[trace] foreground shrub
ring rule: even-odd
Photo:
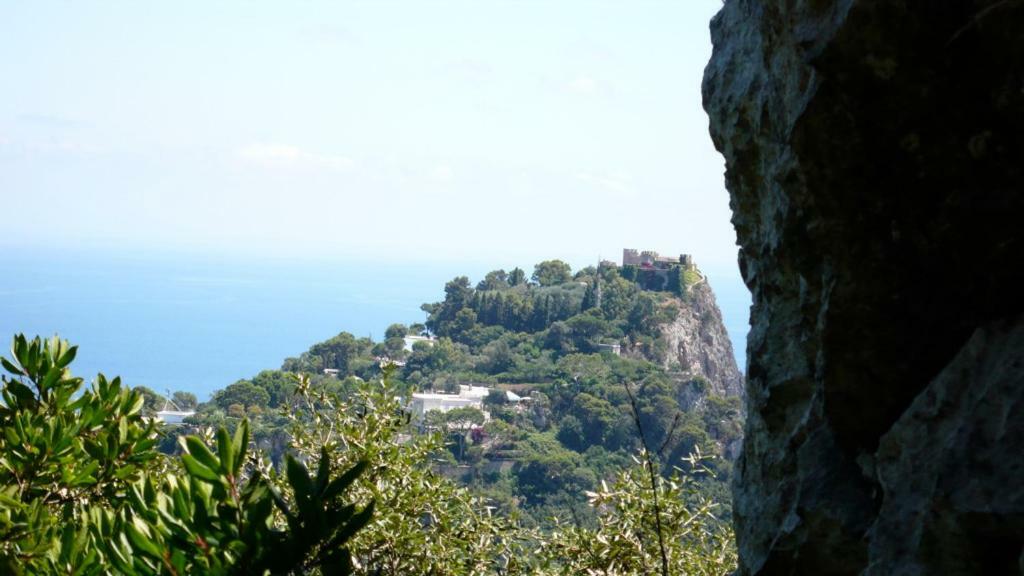
[[[87,388],[68,371],[77,349],[56,338],[45,341],[16,336],[11,359],[0,359],[8,375],[0,376],[0,574],[135,575],[277,574],[374,575],[679,574],[722,575],[733,571],[736,561],[730,530],[713,515],[716,508],[700,491],[694,474],[709,473],[699,457],[690,459],[691,474],[662,478],[646,451],[609,486],[588,495],[598,520],[595,527],[559,524],[552,530],[523,529],[514,518],[495,515],[487,500],[433,472],[433,462],[446,450],[439,434],[417,434],[410,428],[410,416],[392,388],[388,367],[381,382],[361,383],[346,397],[312,387],[308,377],[298,376],[294,402],[284,410],[291,423],[290,448],[279,473],[250,447],[248,421],[239,420],[233,434],[222,428],[204,437],[182,437],[180,457],[165,457],[155,450],[159,432],[155,423],[142,416],[143,395],[101,375]]]
[[[718,576],[731,573],[736,567],[737,559],[731,528],[714,516],[717,504],[708,500],[697,484],[697,475],[711,473],[701,464],[702,458],[698,455],[689,459],[693,472],[683,475],[677,473],[667,479],[652,471],[653,461],[642,451],[634,466],[620,473],[610,487],[603,481],[600,490],[587,493],[589,502],[598,511],[598,526],[594,528],[561,525],[544,538],[541,556],[545,568],[553,574],[622,575],[647,574]]]
[[[652,456],[642,451],[633,466],[621,472],[611,486],[586,495],[597,512],[598,525],[592,529],[562,522],[553,530],[525,529],[513,519],[493,515],[491,503],[433,471],[433,464],[445,451],[441,434],[417,434],[410,428],[410,417],[390,383],[391,369],[386,367],[381,381],[362,383],[346,398],[312,387],[307,377],[298,377],[298,403],[290,409],[294,450],[309,457],[320,452],[332,455],[335,465],[343,468],[358,460],[368,462],[368,469],[351,489],[356,503],[374,501],[382,503],[372,520],[351,542],[358,574],[504,575],[508,574],[541,575],[579,574],[626,575],[655,574],[720,576],[736,570],[736,556],[731,528],[715,516],[718,506],[702,492],[699,477],[712,474],[699,454],[688,459],[688,473],[665,478],[658,473]]]
[[[350,574],[348,541],[372,517],[373,501],[361,509],[342,503],[342,496],[367,465],[360,462],[333,478],[330,458],[321,453],[315,478],[299,460],[288,459],[285,481],[272,482],[248,456],[248,425],[243,421],[232,438],[223,428],[217,432],[215,453],[196,437],[184,438],[181,460],[172,461],[156,452],[156,425],[142,417],[143,395],[101,375],[88,390],[68,370],[77,350],[58,338],[29,340],[20,335],[14,338],[11,359],[0,359],[4,369],[0,413],[0,574],[304,574],[317,569],[325,574]]]
[[[390,368],[386,368],[382,381],[362,383],[346,399],[324,390],[313,391],[307,377],[298,377],[298,403],[291,409],[293,448],[306,458],[321,453],[330,454],[336,467],[343,468],[365,461],[367,469],[349,491],[355,503],[380,503],[371,522],[351,540],[357,574],[420,574],[443,575],[530,574],[532,533],[520,529],[513,520],[494,515],[488,502],[433,471],[432,463],[446,451],[440,434],[418,434],[411,430],[410,417],[391,385]]]

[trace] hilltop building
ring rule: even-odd
[[[661,256],[658,252],[650,250],[639,251],[635,249],[625,248],[623,252],[621,269],[614,263],[603,261],[599,264],[599,269],[611,267],[619,269],[621,275],[628,280],[635,281],[642,289],[654,291],[667,291],[682,296],[688,288],[704,280],[703,276],[697,268],[691,255],[682,253],[677,257]]]
[[[661,256],[658,252],[649,250],[640,251],[627,248],[623,250],[622,266],[636,266],[641,268],[668,269],[678,266],[682,266],[688,269],[694,268],[693,257],[688,254],[682,254],[678,257]]]

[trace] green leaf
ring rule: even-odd
[[[249,430],[249,423],[246,417],[241,423],[235,432],[232,444],[233,451],[237,455],[234,467],[232,473],[237,476],[240,469],[245,458],[245,454],[248,448]]]
[[[75,358],[78,350],[78,346],[72,346],[64,352],[57,361],[56,367],[60,368],[64,368],[70,364]]]
[[[128,464],[120,467],[116,470],[114,474],[116,478],[123,480],[132,476],[136,472],[137,468],[133,465]]]
[[[306,468],[302,463],[289,454],[286,459],[286,473],[289,483],[294,490],[297,503],[299,503],[301,509],[304,502],[309,501],[313,495],[312,484],[310,477]]]
[[[346,489],[356,479],[365,471],[368,466],[368,461],[362,460],[330,483],[323,493],[323,499],[329,501]]]
[[[186,449],[195,459],[202,463],[207,467],[213,470],[218,470],[221,466],[220,461],[206,446],[200,439],[194,436],[187,436],[185,439]]]
[[[61,376],[63,371],[57,368],[49,368],[40,385],[40,390],[49,390],[53,388]]]
[[[332,549],[343,545],[359,530],[368,524],[373,514],[375,502],[371,501],[365,508],[350,519],[338,532],[327,546],[327,549]]]
[[[27,345],[27,350],[23,347],[24,358],[18,357],[19,363],[28,370],[30,376],[34,379],[38,378],[39,361],[41,341],[37,336],[31,343]]]
[[[230,439],[226,428],[219,427],[216,434],[218,449],[218,454],[221,465],[221,472],[226,475],[233,475],[234,463],[234,456]]]
[[[330,461],[328,452],[325,446],[321,448],[320,460],[318,467],[315,490],[317,494],[323,496],[328,485],[330,470]]]
[[[280,493],[272,486],[268,486],[268,489],[275,504],[286,517],[290,518],[292,517],[292,513],[287,503]]]
[[[4,357],[0,357],[0,362],[7,371],[13,374],[20,376],[24,376],[26,373],[16,366]]]
[[[77,471],[72,479],[71,478],[70,484],[75,485],[89,484],[95,482],[94,474],[98,468],[99,464],[97,461],[93,460],[84,466],[81,470]]]
[[[140,393],[135,396],[134,402],[130,406],[125,412],[125,416],[133,416],[141,411],[144,406],[145,399]]]
[[[222,479],[214,470],[201,463],[190,454],[182,454],[182,461],[188,473],[195,478],[211,483],[220,483]]]
[[[132,523],[126,523],[125,529],[129,539],[135,548],[152,557],[158,560],[162,558],[159,547],[154,543]]]
[[[8,390],[17,398],[18,402],[24,406],[32,406],[35,401],[35,395],[29,387],[15,380],[12,380],[6,383]]]

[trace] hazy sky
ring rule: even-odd
[[[723,163],[710,142],[700,96],[701,71],[710,54],[708,22],[721,0],[617,1],[314,2],[33,2],[4,2],[0,8],[0,192],[5,219],[0,246],[63,247],[345,257],[357,254],[405,259],[523,261],[556,255],[576,262],[618,257],[623,246],[692,253],[705,268],[734,268],[736,250],[722,178]]]

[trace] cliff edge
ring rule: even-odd
[[[679,311],[674,320],[661,326],[659,330],[667,345],[667,352],[661,363],[676,379],[705,378],[709,383],[711,392],[720,396],[744,396],[744,380],[735,358],[734,351],[711,286],[704,280],[689,288],[686,299],[678,299]]]

